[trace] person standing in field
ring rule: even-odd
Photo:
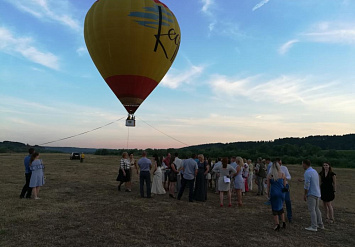
[[[336,187],[336,175],[332,170],[331,166],[329,162],[324,162],[322,168],[322,170],[319,174],[320,178],[321,200],[323,201],[324,207],[326,211],[326,222],[334,223],[334,212],[333,208],[332,203],[335,197]]]
[[[143,157],[139,159],[138,164],[138,165],[140,169],[140,194],[143,199],[145,197],[144,192],[144,183],[146,183],[146,186],[147,198],[151,198],[151,185],[150,170],[152,167],[152,165],[151,160],[146,157],[147,155],[146,151],[143,151],[142,156]]]
[[[169,181],[169,195],[171,198],[175,198],[175,189],[177,181],[177,176],[179,172],[178,171],[174,162],[170,165],[170,167],[171,169],[168,177]]]
[[[230,166],[232,166],[235,170],[237,169],[236,156],[232,156],[230,159]],[[231,185],[233,186],[230,186],[231,193],[236,193],[234,189],[235,177],[233,177],[235,176],[231,177]]]
[[[242,175],[244,182],[244,190],[241,191],[244,193],[249,191],[248,185],[249,169],[249,165],[247,164],[247,160],[245,159],[243,159],[243,163],[244,163],[242,171]]]
[[[281,170],[281,169],[280,165],[276,162],[271,165],[270,172],[267,177],[267,194],[270,199],[272,211],[274,217],[275,226],[274,230],[279,232],[280,228],[279,217],[280,215],[283,222],[283,228],[286,228],[285,218],[284,214],[283,205],[285,197],[285,193],[283,191],[286,185],[286,179],[285,175]]]
[[[80,154],[80,163],[83,163],[85,156],[83,152]]]
[[[287,167],[282,164],[282,160],[279,158],[278,158],[274,161],[277,162],[280,166],[281,170],[285,175],[286,180],[286,184],[285,188],[286,188],[284,195],[285,193],[285,201],[287,213],[287,216],[289,223],[292,223],[292,207],[290,194],[290,190],[289,181],[291,180],[291,176]]]
[[[317,228],[324,229],[324,225],[323,225],[321,212],[319,209],[319,200],[321,196],[319,182],[319,177],[317,171],[312,168],[310,160],[304,160],[302,163],[303,169],[305,170],[304,177],[304,199],[307,203],[311,218],[311,226],[305,228],[305,230],[312,231],[317,231]]]
[[[243,160],[241,157],[236,157],[236,160],[237,166],[235,170],[236,170],[236,175],[234,181],[234,188],[236,191],[238,206],[241,207],[242,205],[242,191],[245,185],[244,186],[244,181],[242,176],[243,166],[244,165]]]
[[[179,192],[179,191],[181,187],[181,173],[183,161],[180,159],[178,153],[175,153],[175,158],[173,163],[175,164],[176,168],[176,169],[178,172],[177,176],[177,180],[175,192]]]
[[[255,167],[256,181],[256,182],[258,186],[258,191],[257,196],[262,195],[263,195],[264,189],[263,181],[266,176],[265,167],[264,162],[263,164],[262,159],[260,156],[257,160],[257,163]]]
[[[222,166],[221,158],[219,157],[218,157],[213,167],[213,179],[215,183],[215,193],[218,194],[219,194],[218,182],[220,175],[220,170]]]
[[[252,191],[253,187],[253,178],[254,170],[254,166],[251,160],[252,159],[248,159],[247,164],[248,162],[249,170],[248,185],[249,190]]]
[[[154,161],[153,180],[151,189],[151,193],[154,194],[166,194],[166,192],[163,186],[162,181],[163,174],[161,168],[161,162],[158,156],[159,155],[154,155]]]
[[[135,167],[137,175],[138,175],[138,170],[137,163],[134,157],[133,153],[130,153],[129,157],[130,167],[130,174],[131,176],[130,181],[132,185],[132,181],[133,167]]]
[[[231,178],[236,176],[237,172],[229,163],[228,165],[228,157],[227,159],[226,157],[222,159],[222,166],[219,168],[215,168],[219,169],[220,175],[218,182],[218,186],[220,195],[220,207],[223,207],[224,196],[224,192],[227,192],[228,196],[229,205],[227,206],[231,207],[232,206],[231,191],[230,186],[231,182]]]
[[[121,182],[120,183],[118,186],[118,191],[122,190],[121,189],[121,186],[124,182],[126,187],[125,191],[127,192],[131,192],[131,185],[130,180],[131,182],[131,177],[130,172],[131,174],[130,164],[128,158],[128,154],[127,152],[123,152],[122,155],[122,157],[120,161],[120,167],[118,176],[116,180]]]
[[[182,196],[186,186],[186,184],[189,188],[189,202],[193,202],[193,201],[194,181],[198,171],[198,167],[196,161],[194,160],[195,156],[193,153],[192,157],[183,161],[183,165],[182,172],[183,170],[182,180],[182,184],[180,189],[178,195],[177,199],[180,200]]]
[[[206,176],[209,170],[208,163],[205,159],[203,154],[199,154],[198,157],[198,163],[197,161],[198,168],[198,172],[196,176],[195,188],[194,193],[194,199],[197,201],[203,201],[203,202],[207,200],[207,191]]]
[[[35,150],[33,148],[29,148],[28,153],[29,151],[29,155],[28,155],[24,158],[25,174],[26,181],[21,192],[20,197],[21,199],[25,197],[29,199],[30,197],[31,199],[32,189],[33,188],[29,187],[32,172],[30,169],[30,163],[31,157]]]
[[[164,158],[162,162],[164,163],[163,167],[165,167],[164,182],[164,188],[165,190],[169,190],[169,182],[168,180],[169,174],[171,170],[171,154],[169,153],[168,152],[167,157]]]
[[[43,169],[44,171],[44,166],[42,161],[43,160],[39,159],[39,154],[38,152],[34,152],[31,157],[30,162],[30,169],[32,172],[29,187],[31,187],[33,192],[34,192],[34,199],[40,199],[39,197],[39,193],[40,187],[44,185],[45,181],[44,180],[44,174]]]

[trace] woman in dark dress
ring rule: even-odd
[[[331,166],[329,162],[324,162],[322,167],[322,171],[319,173],[320,177],[321,201],[322,199],[324,206],[326,210],[326,222],[334,223],[334,216],[333,207],[331,203],[334,199],[335,198],[336,186],[336,175],[332,170]]]
[[[197,161],[198,168],[198,172],[196,178],[194,194],[194,197],[196,201],[206,201],[207,199],[207,192],[206,175],[208,172],[209,171],[208,162],[204,160],[204,156],[201,154],[199,154],[198,157],[198,163]]]
[[[271,204],[272,212],[274,216],[275,227],[274,229],[275,231],[279,231],[280,227],[279,218],[280,215],[283,222],[283,228],[286,228],[286,226],[284,214],[283,205],[285,198],[285,193],[283,193],[283,188],[285,188],[286,184],[286,180],[285,175],[281,170],[280,165],[276,162],[274,162],[271,168],[267,178],[267,192],[270,199]]]

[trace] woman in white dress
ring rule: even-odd
[[[44,185],[44,174],[43,169],[44,171],[44,166],[42,161],[43,160],[39,159],[39,154],[38,152],[34,152],[31,157],[30,164],[30,169],[32,172],[31,178],[30,180],[29,187],[31,187],[33,192],[34,192],[34,199],[40,199],[39,197],[39,193],[40,187]]]
[[[163,186],[162,179],[163,179],[163,175],[161,167],[161,163],[157,155],[154,155],[155,164],[154,166],[153,175],[154,173],[153,181],[151,189],[151,193],[154,194],[165,194],[166,192]]]

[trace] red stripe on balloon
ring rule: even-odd
[[[154,0],[154,2],[161,4],[165,7],[168,8],[166,5],[158,0]]]
[[[132,102],[138,98],[144,101],[154,89],[158,84],[155,80],[143,76],[129,75],[116,75],[106,78],[105,80],[108,85],[114,93],[118,99],[123,98],[132,98]],[[139,105],[135,106],[134,105],[124,104],[124,106],[129,113],[132,114],[138,109]]]

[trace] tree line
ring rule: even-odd
[[[204,154],[205,156],[214,160],[220,157],[229,157],[237,155],[254,161],[259,157],[265,158],[268,157],[272,159],[281,158],[285,164],[300,164],[305,159],[309,159],[314,165],[320,165],[326,161],[336,167],[349,167],[355,168],[355,133],[341,136],[311,136],[303,138],[287,138],[277,139],[273,141],[257,141],[226,143],[215,143],[192,146],[176,149],[146,149],[149,156],[156,154],[160,156],[166,156],[167,153],[179,153],[179,157],[183,158],[187,158],[194,154]],[[143,150],[135,149],[118,149],[114,150],[110,149],[97,149],[95,155],[120,155],[124,152],[132,153],[136,156],[140,155]]]
[[[165,149],[146,149],[149,156],[156,154],[160,156],[166,156],[167,152],[173,154],[178,151],[180,158],[187,158],[194,154],[203,154],[207,157],[213,160],[219,157],[229,157],[238,155],[244,158],[252,159],[254,161],[259,157],[265,158],[268,157],[272,159],[281,158],[285,164],[300,164],[303,159],[310,159],[313,164],[320,165],[325,161],[329,162],[336,167],[350,167],[355,168],[355,134],[346,134],[348,135],[337,136],[335,135],[311,136],[300,138],[281,138],[270,141],[253,141],[225,143],[216,143],[204,144],[175,149],[171,148]],[[27,152],[29,147],[33,147],[41,153],[48,152],[59,152],[46,147],[42,147],[37,145],[33,146],[18,142],[4,141],[0,143],[0,153],[19,152]],[[93,148],[94,155],[120,155],[124,152],[132,153],[137,157],[141,156],[142,150],[138,149],[96,149],[95,152]],[[63,148],[64,152],[68,152],[67,148]],[[71,152],[75,152],[74,148]]]

